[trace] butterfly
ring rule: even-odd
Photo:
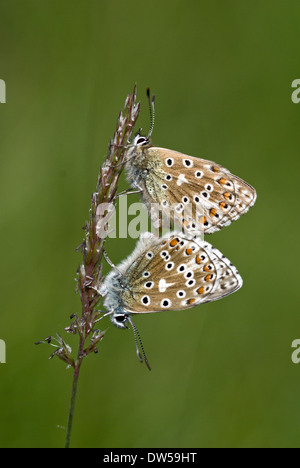
[[[252,186],[215,162],[183,154],[174,150],[153,146],[150,139],[154,125],[154,95],[152,99],[152,109],[151,107],[149,91],[147,89],[150,111],[151,123],[149,133],[147,137],[141,135],[140,130],[127,150],[125,169],[127,173],[128,182],[140,191],[142,199],[147,208],[154,226],[158,228],[163,225],[162,216],[167,220],[171,218],[185,231],[192,231],[194,235],[214,233],[236,220],[253,206],[256,200],[256,191]]]
[[[100,294],[105,297],[104,306],[113,324],[120,328],[127,328],[128,323],[133,327],[138,358],[142,361],[137,342],[138,338],[147,365],[150,369],[137,329],[132,321],[132,315],[160,312],[166,310],[172,311],[189,309],[195,306],[220,299],[238,290],[242,285],[242,278],[231,262],[217,249],[210,244],[198,238],[193,238],[178,232],[169,233],[161,237],[157,237],[153,234],[147,232],[142,234],[132,254],[119,265],[113,268],[111,272],[107,275],[100,289]]]

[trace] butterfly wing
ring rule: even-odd
[[[124,308],[132,313],[147,313],[165,310],[180,310],[196,306],[196,305],[220,299],[238,290],[242,285],[242,279],[234,266],[216,249],[206,242],[199,240],[191,240],[181,234],[173,233],[156,240],[141,253],[125,272],[128,288],[124,288],[121,297]]]
[[[164,213],[168,218],[170,206],[175,207],[175,216],[180,225],[189,226],[196,234],[202,232],[208,234],[214,233],[238,219],[241,215],[246,213],[256,200],[256,193],[253,187],[221,166],[211,161],[185,155],[181,153],[163,148],[149,147],[147,151],[147,160],[152,164],[145,181],[145,187],[147,194],[145,201],[149,210],[150,204],[160,204]],[[189,205],[192,209],[191,213],[187,213],[184,205]],[[160,165],[151,163],[158,160],[162,163]],[[157,217],[152,214],[152,218],[157,222]]]

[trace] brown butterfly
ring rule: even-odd
[[[126,328],[129,322],[134,330],[138,357],[142,359],[138,349],[137,336],[140,342],[146,364],[150,367],[144,352],[138,332],[132,321],[132,315],[165,311],[184,310],[208,302],[220,299],[238,290],[242,285],[242,279],[237,270],[223,254],[207,242],[197,239],[192,239],[180,233],[167,234],[160,238],[150,233],[144,233],[132,254],[122,263],[113,269],[105,279],[100,291],[101,295],[105,297],[104,306],[114,325],[120,328]]]
[[[230,224],[248,211],[250,207],[254,205],[256,198],[256,192],[253,187],[215,162],[186,155],[176,151],[153,146],[150,139],[154,124],[154,95],[152,99],[151,126],[147,137],[143,136],[138,133],[127,151],[127,162],[125,166],[129,183],[140,190],[141,196],[156,227],[160,227],[162,223],[159,210],[167,221],[172,217],[184,230],[193,231],[197,236],[201,233],[210,234],[215,232]]]

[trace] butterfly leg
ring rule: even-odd
[[[104,257],[107,262],[111,267],[112,268],[118,273],[119,273],[120,276],[124,276],[122,274],[110,259],[107,254],[105,250],[106,249],[103,249],[103,253]]]
[[[132,190],[128,189],[123,191],[118,194],[115,195],[114,199],[116,199],[124,195],[128,195],[141,193],[142,191],[143,190],[139,187],[138,186],[138,190]]]
[[[98,317],[95,321],[95,323],[98,322],[104,318],[110,315],[112,315],[112,312],[108,312],[100,310],[95,310],[95,312],[102,313],[104,314],[99,318]]]

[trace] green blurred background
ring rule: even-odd
[[[71,446],[82,447],[299,447],[300,366],[291,363],[292,341],[300,336],[299,303],[299,216],[299,126],[300,106],[291,102],[292,80],[300,78],[299,57],[299,0],[263,0],[163,1],[111,0],[0,0],[0,77],[7,83],[7,103],[0,104],[1,278],[0,338],[6,341],[7,363],[0,365],[0,447],[63,447],[73,372],[57,359],[47,360],[54,348],[32,343],[58,331],[76,349],[77,339],[63,332],[71,314],[81,310],[74,279],[82,255],[74,251],[81,242],[98,170],[106,155],[108,142],[115,129],[117,115],[136,82],[142,107],[138,125],[148,131],[149,119],[145,90],[148,85],[156,95],[156,123],[152,141],[157,145],[216,161],[255,186],[258,193],[257,203],[244,218],[208,239],[237,265],[245,282],[240,292],[217,302],[183,312],[155,314],[135,319],[153,369],[151,373],[136,358],[132,333],[116,329],[107,321],[108,331],[97,354],[86,359],[81,370]],[[115,264],[131,253],[136,241],[132,239],[111,239],[106,247]],[[120,189],[128,187],[123,176]]]

